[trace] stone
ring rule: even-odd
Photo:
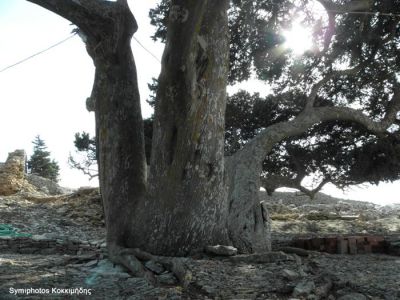
[[[298,273],[292,270],[287,269],[283,269],[285,270],[282,270],[282,276],[287,279],[292,281],[297,279],[301,276]]]
[[[52,240],[51,237],[47,236],[49,235],[43,234],[41,235],[32,235],[32,240],[36,241],[47,242],[51,241]]]
[[[348,246],[349,254],[357,254],[357,241],[355,237],[348,237]]]
[[[340,254],[347,254],[348,252],[348,240],[346,240],[343,238],[338,238],[337,247],[337,253]]]
[[[344,295],[336,299],[339,300],[367,300],[367,297],[362,294],[358,293],[351,293]]]
[[[32,185],[40,192],[42,192],[49,195],[58,195],[70,193],[73,191],[70,189],[64,188],[60,186],[55,182],[49,179],[33,174],[27,174],[26,177],[27,181]]]
[[[97,265],[98,264],[98,260],[94,260],[90,261],[84,264],[85,267],[92,267]]]
[[[233,256],[237,254],[238,252],[238,251],[235,247],[229,246],[220,245],[216,245],[214,246],[206,246],[205,248],[205,252],[211,254],[221,256]]]
[[[158,275],[162,274],[165,270],[165,269],[162,265],[151,260],[149,261],[148,261],[144,264],[146,268],[153,272],[154,273]]]
[[[258,253],[246,255],[239,255],[230,257],[230,260],[234,262],[255,263],[271,263],[283,261],[295,261],[295,257],[288,255],[281,251],[275,251],[277,252],[272,252]]]
[[[9,153],[8,157],[5,163],[1,166],[0,171],[0,195],[8,196],[16,193],[20,191],[24,185],[25,168],[26,160],[26,155],[24,150],[16,150],[16,151]]]
[[[178,282],[175,276],[171,273],[166,273],[156,276],[158,283],[168,285],[174,285],[178,283]]]
[[[299,282],[294,289],[292,295],[294,297],[299,297],[301,296],[306,297],[310,295],[315,288],[315,285],[314,281],[311,281],[305,280],[300,282]]]

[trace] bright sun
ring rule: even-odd
[[[294,54],[299,55],[303,54],[303,53],[312,48],[312,35],[310,30],[304,27],[298,22],[294,22],[291,29],[283,32],[283,35],[285,39],[284,47],[292,50]]]

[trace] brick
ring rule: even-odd
[[[356,238],[357,244],[357,253],[360,254],[365,254],[366,252],[365,246],[369,245],[367,241],[366,242],[366,237],[358,237]]]
[[[356,237],[348,237],[348,244],[349,250],[349,254],[357,254],[357,241]]]
[[[342,238],[338,238],[337,243],[337,253],[340,254],[348,254],[348,240],[346,240]]]
[[[305,239],[297,239],[293,241],[293,246],[299,248],[305,249]]]
[[[370,244],[365,244],[364,247],[364,253],[367,254],[368,254],[372,253],[372,248]]]
[[[324,241],[325,247],[325,251],[332,254],[335,253],[337,253],[337,249],[338,245],[337,238],[335,237],[326,237]]]
[[[311,250],[314,250],[319,251],[324,250],[324,239],[322,238],[315,238],[311,239],[311,248],[312,246]]]
[[[384,242],[385,240],[383,236],[367,236],[366,238],[367,240],[370,244]]]
[[[371,236],[367,237],[367,239],[368,243],[371,245],[371,249],[372,253],[382,253],[386,252],[386,243],[384,237],[380,236]]]

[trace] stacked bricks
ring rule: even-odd
[[[332,236],[328,237],[306,238],[297,239],[293,241],[293,246],[304,249],[309,250],[325,252],[333,254],[357,254],[380,253],[388,253],[388,243],[383,236]]]
[[[98,245],[92,244],[87,242],[83,242],[68,240],[55,240],[40,238],[16,237],[4,236],[0,236],[0,253],[7,253],[30,254],[40,254],[44,255],[51,254],[61,254],[78,255],[92,253],[96,253],[100,254],[104,250]]]

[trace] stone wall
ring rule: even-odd
[[[0,168],[0,194],[5,196],[14,194],[21,190],[25,183],[25,171],[26,155],[24,150],[16,150],[16,151],[9,153],[8,157],[6,161]]]
[[[341,235],[337,236],[320,237],[304,238],[297,238],[292,241],[292,246],[308,250],[325,252],[333,254],[359,254],[382,253],[394,255],[400,255],[400,235],[383,236],[371,235]]]
[[[61,187],[55,182],[45,178],[32,174],[26,174],[26,155],[24,150],[17,150],[8,154],[8,157],[5,163],[0,163],[0,196],[7,196],[12,195],[20,191],[32,192],[33,193],[38,192],[50,195],[57,195],[71,193],[71,189]]]
[[[36,254],[46,255],[53,254],[66,254],[73,255],[96,254],[100,255],[106,253],[106,244],[101,245],[87,242],[83,243],[78,241],[68,240],[58,240],[43,238],[41,236],[23,237],[0,236],[0,253]]]

